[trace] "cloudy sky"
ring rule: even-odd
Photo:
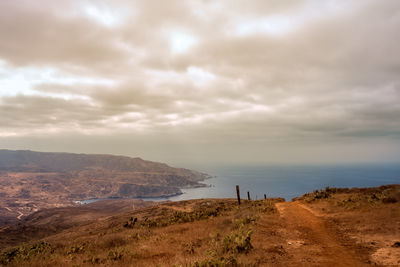
[[[207,163],[331,163],[400,161],[400,1],[396,0],[337,0],[262,0],[252,1],[218,0],[169,1],[93,0],[0,0],[0,148],[93,153],[108,153],[135,156],[180,165]]]

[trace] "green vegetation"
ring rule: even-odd
[[[251,241],[253,233],[251,228],[255,227],[259,218],[263,214],[276,214],[275,203],[284,200],[272,199],[251,201],[244,200],[239,207],[235,200],[203,200],[178,204],[167,203],[158,208],[149,208],[140,213],[132,214],[124,221],[106,223],[98,229],[82,230],[81,234],[76,233],[72,244],[63,240],[43,242],[16,247],[3,252],[0,258],[0,265],[25,266],[30,265],[35,266],[45,262],[49,265],[67,261],[69,266],[108,265],[126,265],[139,259],[163,258],[170,249],[167,244],[173,242],[182,248],[177,251],[172,249],[173,253],[178,253],[182,259],[190,258],[189,262],[185,260],[183,266],[239,266],[243,256],[250,253],[254,247]],[[186,230],[191,231],[198,238],[194,239],[192,235],[184,234]],[[179,241],[174,240],[179,236]]]
[[[230,256],[226,258],[223,257],[215,259],[208,259],[200,261],[196,261],[193,265],[190,266],[197,267],[223,267],[227,266],[234,267],[239,266],[239,265],[236,258],[232,256]]]
[[[341,189],[337,188],[326,187],[325,189],[318,190],[314,190],[313,192],[305,194],[302,196],[298,198],[293,199],[295,200],[302,200],[310,203],[317,200],[330,198],[332,195],[333,194],[341,191]]]
[[[245,231],[242,229],[239,231],[241,232],[233,233],[227,236],[222,240],[221,247],[224,253],[242,253],[246,254],[250,252],[250,251],[253,247],[250,241],[251,240],[251,236],[254,232],[251,230]]]
[[[372,193],[369,197],[369,201],[372,202],[377,201],[375,202],[390,203],[395,203],[399,201],[400,201],[400,193],[392,188],[387,188],[381,191]]]
[[[123,226],[127,228],[133,228],[137,221],[137,218],[135,218],[131,217]]]
[[[315,190],[311,193],[304,194],[303,196],[293,199],[296,200],[304,201],[310,203],[326,199],[330,201],[335,205],[350,210],[359,208],[364,207],[373,206],[383,204],[395,203],[400,201],[400,193],[398,188],[391,186],[382,186],[377,188],[355,188],[351,189],[345,188],[333,188],[327,187],[322,190]]]
[[[81,245],[76,245],[72,246],[68,249],[67,250],[66,254],[69,255],[80,253],[83,253],[85,250],[85,245],[83,244],[79,244]]]
[[[50,244],[46,242],[42,241],[42,242],[37,243],[30,246],[20,246],[12,248],[8,250],[7,250],[0,255],[0,263],[4,265],[15,262],[24,261],[30,260],[31,258],[39,256],[43,257],[47,254],[51,254],[54,250]]]
[[[217,217],[222,211],[226,211],[226,208],[217,207],[215,208],[198,209],[191,212],[178,211],[174,211],[174,213],[170,216],[153,219],[148,219],[147,217],[144,221],[138,222],[141,227],[155,228],[153,227],[164,227],[170,225],[182,223],[192,222],[207,219],[211,217]],[[125,222],[124,226],[127,224]]]
[[[237,257],[240,253],[246,255],[253,249],[253,245],[251,243],[251,236],[254,232],[251,230],[246,230],[242,227],[237,231],[232,232],[223,238],[222,239],[220,235],[218,230],[215,237],[209,242],[210,248],[207,253],[210,257],[200,261],[195,261],[192,266],[202,266],[206,267],[223,266],[238,266],[240,265]]]
[[[273,199],[249,201],[243,200],[240,207],[235,199],[206,199],[188,201],[163,203],[100,220],[95,223],[77,226],[51,236],[47,236],[45,240],[36,241],[32,238],[29,243],[7,248],[0,253],[0,266],[90,266],[94,265],[105,266],[194,266],[249,266],[272,265],[279,262],[283,266],[290,262],[291,248],[307,251],[307,247],[295,242],[286,246],[287,234],[292,234],[281,230],[288,225],[286,220],[282,220],[282,212],[278,214],[275,204],[284,199]],[[380,211],[382,207],[387,207],[386,213],[376,219],[377,225],[381,226],[383,217],[385,221],[396,220],[391,217],[399,202],[400,186],[390,186],[370,189],[351,189],[327,188],[307,194],[300,198],[313,204],[285,203],[278,205],[279,210],[283,205],[288,212],[295,212],[294,206],[307,206],[330,212],[331,215],[355,207],[360,207],[363,212]],[[345,216],[355,216],[352,222],[364,220],[352,211]],[[370,224],[369,215],[365,220]],[[392,222],[387,228],[391,231]],[[395,247],[399,246],[394,239]],[[30,233],[24,229],[24,234]]]
[[[336,203],[339,206],[344,207],[347,209],[354,209],[366,205],[373,205],[384,204],[395,203],[400,201],[400,195],[399,191],[392,188],[386,188],[379,191],[372,190],[369,192],[362,192],[348,196],[343,199],[338,200]]]

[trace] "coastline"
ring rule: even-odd
[[[204,181],[209,180],[207,179],[217,178],[217,176],[213,176],[205,173],[201,173],[202,178],[203,179],[195,182],[197,183],[191,186],[185,186],[177,188],[180,192],[175,193],[159,195],[159,196],[140,196],[131,197],[117,196],[113,196],[101,198],[92,198],[80,200],[73,200],[72,202],[77,205],[84,205],[100,201],[107,200],[130,199],[140,199],[144,201],[156,201],[154,202],[167,201],[173,197],[177,197],[185,194],[185,192],[182,192],[182,189],[192,189],[205,188],[209,188],[213,187],[213,185],[204,183]]]

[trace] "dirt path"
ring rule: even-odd
[[[343,243],[335,230],[328,226],[324,219],[305,205],[297,202],[283,202],[276,205],[281,217],[285,222],[289,237],[293,238],[293,240],[287,240],[292,253],[297,260],[305,265],[304,258],[308,257],[308,261],[311,265],[336,266],[365,266],[364,260],[356,253],[354,245],[347,242]]]
[[[13,211],[8,207],[3,207],[6,209],[11,212]]]
[[[22,216],[24,216],[24,214],[22,212],[18,211],[17,211],[19,214],[17,217],[18,220],[21,220]]]

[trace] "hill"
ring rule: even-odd
[[[37,173],[48,172],[76,172],[103,169],[110,171],[121,172],[150,173],[165,173],[183,176],[190,180],[196,181],[204,179],[204,174],[191,170],[180,168],[174,168],[162,163],[147,161],[140,158],[134,158],[123,156],[96,154],[53,153],[49,152],[37,152],[26,150],[19,150],[15,151],[2,149],[0,152],[0,170],[14,172],[33,172]]]
[[[215,266],[398,266],[400,262],[400,234],[399,230],[400,212],[400,184],[376,188],[352,189],[328,188],[312,192],[290,202],[286,202],[282,199],[271,199],[251,201],[243,201],[239,207],[235,199],[208,199],[158,203],[118,214],[102,216],[85,223],[75,218],[76,223],[38,237],[33,230],[39,225],[50,225],[57,224],[58,218],[51,214],[59,214],[58,209],[50,210],[44,218],[35,213],[17,226],[3,228],[0,232],[0,240],[9,240],[2,243],[3,250],[0,254],[0,264],[12,266]],[[24,244],[15,241],[20,235],[24,235]]]
[[[75,205],[74,201],[96,198],[124,198],[157,197],[176,195],[181,193],[180,188],[204,186],[198,182],[208,178],[206,174],[182,168],[174,168],[162,163],[147,161],[140,158],[133,158],[121,156],[105,155],[94,155],[63,153],[55,153],[23,151],[0,150],[0,226],[13,223],[33,212],[46,208]]]

